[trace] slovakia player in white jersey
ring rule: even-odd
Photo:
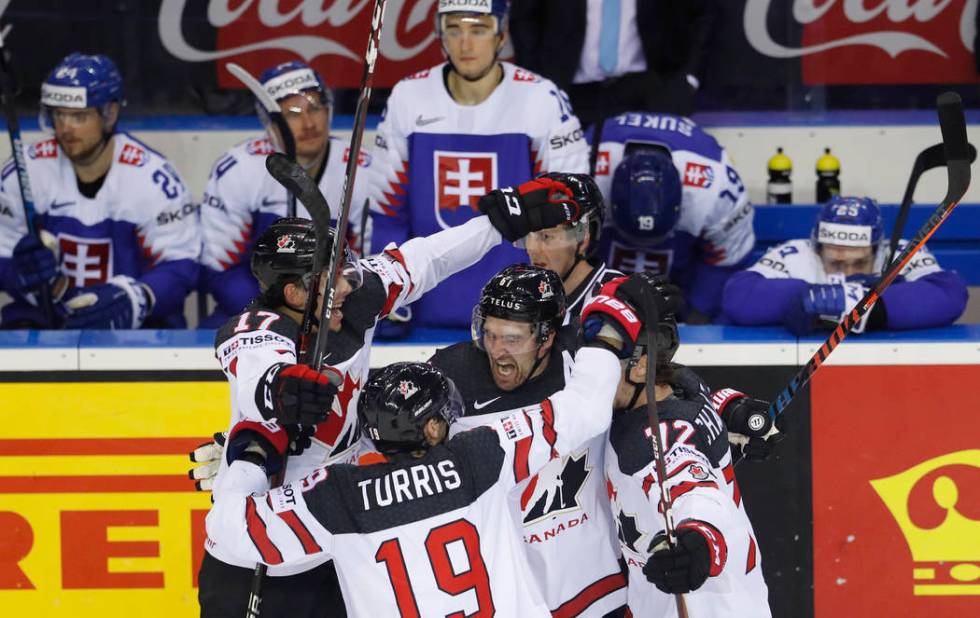
[[[125,100],[122,79],[114,63],[107,56],[73,53],[57,64],[41,86],[40,126],[54,135],[27,148],[25,160],[36,211],[36,223],[45,242],[27,234],[27,225],[16,166],[11,158],[0,171],[0,288],[15,299],[3,308],[0,323],[5,328],[129,329],[142,327],[184,327],[184,298],[197,283],[200,240],[196,207],[176,170],[163,156],[116,127]],[[39,289],[47,284],[56,302],[57,324],[46,324],[37,306]]]
[[[885,237],[879,207],[871,198],[835,197],[821,208],[811,238],[791,240],[774,247],[747,270],[733,276],[725,286],[723,302],[726,320],[739,325],[763,325],[782,324],[794,334],[805,335],[818,330],[827,331],[835,327],[845,314],[852,310],[879,278],[888,259],[889,243]],[[950,325],[964,312],[968,298],[966,283],[956,272],[943,270],[933,255],[923,245],[853,332],[881,329],[902,330]],[[907,241],[903,240],[897,246],[896,255],[905,248]]]
[[[507,0],[442,0],[438,3],[436,28],[448,61],[402,80],[394,86],[377,133],[373,162],[375,189],[382,195],[372,211],[374,244],[380,246],[456,226],[478,215],[478,199],[494,188],[519,184],[542,172],[587,173],[587,149],[580,123],[571,111],[566,94],[548,80],[497,58],[506,41]],[[526,254],[516,247],[504,246],[495,249],[464,277],[454,277],[440,286],[435,294],[413,305],[413,323],[423,326],[464,327],[470,324],[469,309],[477,300],[481,284],[506,265],[527,260]],[[460,302],[446,303],[443,299],[452,297]]]
[[[712,321],[720,311],[722,289],[727,278],[742,267],[754,245],[753,210],[742,182],[727,153],[716,140],[687,118],[662,114],[630,112],[606,120],[599,129],[590,128],[589,139],[598,141],[595,177],[610,207],[610,214],[601,243],[600,257],[612,268],[627,272],[653,271],[665,274],[684,291],[687,308],[682,318],[691,324]]]
[[[284,219],[270,226],[256,244],[251,260],[252,271],[262,286],[262,295],[242,313],[229,319],[216,336],[215,353],[231,386],[231,426],[241,420],[280,420],[287,425],[315,425],[298,439],[310,445],[290,460],[285,480],[299,479],[325,463],[354,460],[359,433],[355,411],[360,391],[367,380],[371,345],[378,321],[401,306],[413,301],[450,275],[472,265],[503,237],[493,226],[499,224],[510,241],[529,232],[567,220],[572,214],[564,204],[554,204],[542,199],[534,203],[525,200],[517,214],[499,203],[486,205],[491,217],[478,217],[461,226],[428,237],[413,239],[373,257],[349,262],[336,277],[335,305],[330,320],[331,337],[326,360],[337,378],[335,387],[306,365],[298,364],[298,330],[307,296],[307,276],[312,265],[315,240],[311,222],[301,219]],[[235,548],[208,540],[201,570],[200,602],[207,616],[235,616],[244,611],[254,563],[242,562]],[[316,589],[303,596],[290,589],[329,558],[323,553],[303,563],[269,569],[274,606],[284,607],[297,616],[329,615],[329,608],[318,607]],[[293,576],[294,582],[275,581]],[[225,468],[218,470],[219,483]]]
[[[248,302],[258,294],[258,284],[249,269],[249,256],[255,242],[266,228],[278,219],[287,215],[287,192],[265,169],[265,158],[274,151],[283,151],[284,138],[260,102],[255,105],[269,135],[251,138],[225,152],[213,166],[203,200],[201,218],[204,240],[202,260],[205,270],[206,289],[217,302],[216,310],[200,325],[204,327],[218,327],[230,316],[239,313]],[[292,61],[265,70],[259,77],[262,88],[279,103],[295,147],[296,159],[316,182],[336,215],[340,208],[349,147],[339,139],[330,135],[332,93],[317,72],[302,62]],[[364,169],[358,175],[351,204],[348,241],[357,253],[362,254],[365,194],[360,189],[366,185]],[[295,216],[309,217],[302,204],[297,203]],[[357,164],[367,168],[369,156],[362,153]]]
[[[679,343],[674,315],[680,305],[676,296],[667,292],[663,282],[651,277],[648,283],[663,290],[657,329],[656,397],[667,480],[658,479],[646,409],[648,394],[644,385],[648,360],[644,327],[634,321],[625,340],[639,343],[621,354],[626,359],[619,378],[605,460],[608,493],[617,523],[620,547],[628,569],[628,615],[649,618],[671,618],[677,615],[674,594],[684,594],[690,616],[713,618],[762,618],[770,616],[767,588],[763,577],[758,547],[735,481],[727,433],[705,387],[678,374],[677,370],[691,373],[670,363]],[[596,313],[613,310],[634,279],[608,282],[583,313],[584,330],[587,334],[612,323],[595,320]],[[659,483],[664,481],[672,498],[676,545],[666,546]],[[719,392],[715,399],[726,407],[739,407],[745,395],[728,390]]]
[[[374,447],[389,459],[386,463],[362,466],[333,465],[268,493],[267,474],[276,472],[290,440],[276,423],[241,422],[230,433],[227,456],[232,466],[215,487],[215,504],[207,520],[208,537],[216,544],[235,548],[245,559],[274,564],[298,563],[322,552],[335,558],[349,613],[354,616],[391,616],[414,617],[444,615],[552,616],[531,576],[514,527],[510,504],[510,491],[552,459],[570,454],[580,443],[608,428],[619,363],[612,351],[636,343],[620,338],[630,330],[624,325],[599,331],[582,352],[566,388],[536,405],[523,407],[487,426],[464,432],[445,442],[447,432],[462,410],[454,385],[441,372],[426,365],[403,363],[388,367],[368,383],[357,412]],[[602,314],[608,322],[636,319],[626,304],[621,311]],[[645,290],[636,299],[648,299],[655,293]]]

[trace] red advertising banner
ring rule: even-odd
[[[859,367],[824,367],[812,381],[813,508],[814,528],[814,600],[816,617],[877,615],[903,617],[976,615],[980,602],[980,417],[972,388],[980,373],[976,366],[915,366]]]

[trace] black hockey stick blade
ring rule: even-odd
[[[933,213],[882,276],[875,286],[837,326],[828,338],[770,405],[768,413],[773,418],[783,413],[799,390],[808,383],[812,376],[875,303],[916,253],[945,221],[966,193],[970,183],[970,151],[967,139],[965,119],[961,99],[956,93],[948,92],[939,96],[937,100],[938,114],[946,158],[948,186],[946,196]]]

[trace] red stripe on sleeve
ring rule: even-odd
[[[281,553],[271,540],[268,535],[265,523],[258,514],[253,497],[249,496],[246,500],[246,520],[248,533],[253,543],[260,554],[264,563],[271,565],[276,565],[283,563],[283,558]]]
[[[309,555],[320,552],[323,550],[315,540],[312,534],[305,525],[293,511],[277,512],[277,516],[288,526],[300,542],[306,554]],[[271,511],[272,508],[271,499],[267,493],[266,501]]]
[[[551,451],[551,458],[557,458],[557,452],[554,447],[557,439],[557,434],[554,427],[554,412],[551,400],[547,399],[541,402],[542,412],[542,419],[544,424],[543,431],[543,436],[552,448]]]
[[[756,544],[754,539],[750,533],[749,538],[749,547],[746,565],[746,574],[750,573],[757,565],[756,552]]]
[[[670,494],[672,503],[685,494],[699,487],[708,487],[718,489],[718,485],[713,481],[700,481],[698,482],[684,481],[670,488]]]
[[[524,413],[527,424],[532,434],[518,441],[515,446],[514,468],[515,482],[519,483],[530,476],[529,461],[530,449],[534,439],[533,428],[527,413]]]
[[[609,594],[626,586],[626,581],[622,573],[615,573],[604,577],[587,586],[573,597],[551,612],[553,618],[571,618],[579,615],[595,602]]]

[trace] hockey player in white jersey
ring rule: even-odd
[[[727,153],[716,140],[687,118],[662,114],[631,112],[608,119],[598,128],[590,128],[589,140],[599,140],[595,170],[595,178],[610,207],[609,224],[603,235],[599,256],[612,268],[627,272],[653,271],[665,274],[684,291],[687,308],[681,318],[691,323],[712,321],[720,311],[722,289],[727,278],[742,267],[754,245],[753,209],[744,186]]]
[[[866,197],[835,197],[821,208],[810,239],[791,240],[772,248],[748,269],[731,277],[724,289],[723,304],[725,318],[732,323],[749,326],[782,324],[793,334],[805,335],[815,331],[832,329],[861,300],[883,272],[889,249],[877,203]],[[882,329],[897,330],[943,326],[953,323],[965,310],[968,294],[965,282],[956,272],[944,270],[924,245],[855,328],[853,332]],[[897,245],[896,256],[908,244],[904,239]]]
[[[713,618],[760,618],[770,616],[767,588],[762,573],[758,547],[735,481],[726,430],[707,390],[697,382],[675,374],[679,368],[670,363],[679,343],[675,319],[676,305],[661,311],[657,331],[656,397],[667,479],[658,479],[646,409],[648,394],[645,387],[647,362],[645,326],[634,323],[626,340],[639,342],[632,350],[623,350],[627,360],[621,372],[614,404],[615,410],[605,460],[608,493],[616,520],[622,554],[628,568],[628,615],[649,618],[672,618],[677,615],[674,594],[684,593],[690,616]],[[616,309],[618,298],[636,279],[610,281],[582,314],[585,333],[609,327],[610,322],[594,320],[596,313]],[[672,548],[666,545],[659,482],[667,482],[676,526],[676,543]],[[719,393],[717,400],[727,407],[738,407],[745,396],[732,390]]]
[[[375,247],[459,225],[478,215],[477,200],[493,188],[521,184],[541,172],[587,172],[587,150],[582,129],[563,92],[548,80],[497,58],[507,39],[507,0],[440,0],[436,14],[436,28],[448,61],[401,80],[394,86],[377,133],[372,164],[375,190],[382,194],[372,212]],[[454,277],[440,286],[435,294],[414,304],[412,323],[423,326],[462,327],[470,325],[469,307],[476,303],[481,285],[504,266],[528,260],[522,250],[507,245],[495,249],[464,277]],[[443,299],[452,297],[459,301],[447,304]]]
[[[285,480],[299,479],[324,463],[353,460],[359,435],[355,411],[359,394],[368,377],[370,349],[377,323],[395,309],[420,297],[448,276],[471,265],[502,239],[489,217],[482,216],[456,228],[387,248],[381,255],[358,260],[348,259],[348,264],[336,277],[335,303],[329,326],[333,333],[326,359],[336,377],[337,388],[326,384],[326,379],[305,365],[297,364],[298,330],[307,296],[306,281],[312,264],[315,241],[311,222],[301,219],[287,219],[270,226],[257,243],[251,259],[253,273],[262,284],[262,295],[242,313],[229,319],[216,336],[215,353],[231,386],[231,422],[282,419],[287,425],[316,423],[312,434],[299,437],[311,445],[291,459]],[[200,602],[207,616],[232,616],[244,611],[254,563],[238,560],[230,548],[207,544],[201,571]],[[495,222],[517,236],[567,220],[574,214],[566,205],[523,200],[516,211],[495,212],[495,206],[488,207]],[[274,580],[319,568],[328,557],[323,555],[287,568],[270,568],[273,593],[297,616],[324,615],[313,590],[305,597],[289,591],[290,584]]]
[[[289,443],[284,431],[275,423],[240,422],[231,432],[227,454],[231,467],[215,487],[215,504],[206,522],[210,544],[246,558],[277,565],[303,561],[321,552],[335,557],[349,613],[354,616],[391,616],[414,617],[444,615],[552,616],[534,584],[511,518],[510,491],[553,458],[569,454],[579,443],[607,429],[620,364],[612,350],[634,345],[620,338],[631,331],[627,325],[608,328],[587,343],[566,388],[538,404],[519,409],[493,423],[443,440],[462,408],[451,382],[438,370],[419,364],[397,364],[385,369],[368,383],[357,410],[364,428],[377,450],[388,457],[388,463],[365,466],[333,465],[270,492],[266,474],[276,470]],[[623,311],[602,314],[608,322],[635,320],[635,314],[623,304]],[[638,295],[640,314],[644,313],[652,294]]]
[[[129,329],[142,327],[184,327],[183,306],[185,298],[197,281],[200,244],[197,208],[174,167],[159,153],[117,128],[124,97],[123,80],[111,58],[74,53],[61,60],[41,85],[40,127],[54,135],[27,148],[25,160],[37,214],[35,222],[45,243],[29,234],[14,160],[6,162],[0,174],[0,288],[15,299],[3,308],[0,323],[5,328]],[[46,324],[37,306],[37,293],[44,284],[51,289],[59,324]]]
[[[568,307],[563,322],[577,321],[582,309],[602,284],[624,274],[608,267],[597,257],[599,241],[604,222],[604,208],[602,195],[592,177],[584,174],[547,173],[544,177],[562,179],[572,190],[572,197],[578,202],[581,215],[577,221],[531,233],[519,243],[527,250],[530,263],[536,267],[548,269],[558,274],[561,278]]]
[[[201,222],[204,238],[202,261],[205,271],[206,290],[217,302],[216,310],[202,322],[202,327],[218,327],[231,315],[237,314],[258,292],[258,284],[249,271],[249,256],[254,244],[268,226],[281,217],[287,216],[287,191],[265,170],[265,158],[274,151],[282,151],[284,141],[277,126],[270,122],[268,114],[261,103],[256,103],[259,115],[267,129],[267,135],[253,137],[235,146],[218,158],[211,171],[202,205]],[[334,209],[340,207],[349,148],[339,139],[329,135],[333,103],[331,91],[317,72],[302,62],[290,61],[265,70],[259,78],[262,88],[279,103],[294,142],[297,162],[307,170]],[[358,254],[362,254],[366,180],[363,171],[358,177],[351,204],[348,242]],[[358,158],[358,164],[367,168],[370,156],[363,152]],[[295,216],[306,217],[310,215],[300,203]]]

